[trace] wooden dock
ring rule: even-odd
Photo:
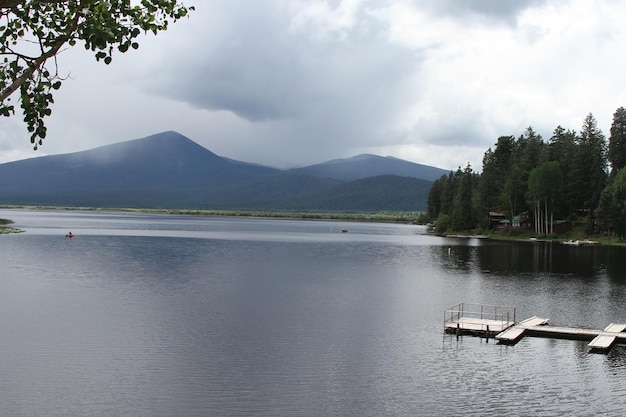
[[[526,333],[529,329],[533,329],[538,326],[543,326],[547,324],[549,320],[534,316],[524,320],[517,324],[512,326],[506,330],[496,335],[495,337],[500,343],[507,344],[514,344],[518,342]]]
[[[447,324],[446,328],[448,333],[461,333],[465,334],[474,333],[483,333],[486,335],[494,336],[515,325],[515,323],[511,321],[503,321],[491,319],[486,319],[461,317],[459,320]]]
[[[626,343],[626,324],[616,324],[612,323],[603,330],[596,330],[577,328],[551,326],[547,325],[548,320],[536,317],[532,317],[517,324],[495,336],[499,343],[512,345],[516,343],[525,336],[534,337],[555,338],[575,340],[590,340],[588,346],[591,352],[607,352],[616,344],[622,344]]]
[[[533,337],[556,338],[574,340],[589,340],[590,352],[606,353],[616,344],[626,345],[626,324],[620,324],[612,323],[602,330],[596,330],[554,326],[548,325],[548,319],[533,316],[518,323],[514,321],[515,312],[511,322],[509,313],[504,314],[499,313],[492,317],[485,317],[484,308],[480,308],[481,314],[478,318],[473,310],[466,315],[465,305],[462,304],[446,311],[444,319],[444,332],[449,333],[455,333],[459,335],[469,334],[488,338],[493,337],[501,344],[513,345],[526,336]],[[499,311],[503,311],[503,307],[498,306]]]

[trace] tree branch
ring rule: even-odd
[[[0,103],[3,102],[15,92],[26,80],[30,79],[37,70],[50,58],[55,56],[70,37],[70,34],[74,32],[78,26],[79,15],[76,15],[69,26],[68,26],[65,35],[58,38],[54,45],[47,51],[43,52],[38,58],[32,60],[24,71],[7,87],[0,93]]]
[[[11,8],[16,6],[20,4],[26,3],[27,0],[0,0],[0,9]],[[41,0],[40,3],[51,4],[67,3],[70,0]]]

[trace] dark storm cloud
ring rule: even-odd
[[[240,13],[229,14],[229,29],[213,35],[205,45],[198,46],[202,53],[183,53],[171,62],[176,64],[164,67],[159,88],[160,93],[188,103],[198,108],[214,111],[229,111],[250,122],[269,122],[299,119],[310,128],[317,124],[318,136],[330,125],[337,132],[345,131],[345,141],[351,142],[350,133],[355,140],[363,140],[371,125],[383,121],[402,104],[402,85],[407,75],[415,70],[416,54],[407,54],[405,49],[390,44],[381,36],[383,29],[362,15],[358,25],[346,28],[312,30],[310,26],[294,28],[287,17],[267,9],[245,7]]]
[[[173,72],[179,72],[183,76],[175,78],[166,77],[167,81],[161,87],[162,93],[190,103],[195,107],[210,110],[223,110],[230,111],[247,120],[254,121],[288,118],[296,115],[298,101],[311,95],[311,73],[304,58],[296,54],[298,46],[293,39],[278,37],[273,19],[264,20],[265,16],[256,20],[254,25],[250,25],[245,15],[232,22],[232,30],[223,32],[199,47],[200,54],[183,55],[175,66],[167,68]]]

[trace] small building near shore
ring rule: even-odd
[[[563,234],[572,230],[572,222],[568,220],[556,220],[553,225],[554,231],[554,233],[559,234]]]
[[[501,222],[506,220],[506,216],[504,213],[494,212],[489,212],[489,217],[488,215],[489,223],[489,227],[492,229],[496,229],[502,224]]]

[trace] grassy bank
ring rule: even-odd
[[[37,206],[5,206],[0,207],[6,209],[49,210],[67,210],[90,211],[115,212],[127,212],[140,213],[194,215],[205,216],[253,217],[264,218],[297,219],[316,220],[330,220],[353,221],[376,222],[386,222],[407,223],[418,222],[424,214],[421,212],[390,212],[368,213],[324,212],[303,212],[269,211],[225,210],[168,209],[132,208],[105,208],[81,207]]]
[[[17,233],[24,232],[21,230],[8,226],[14,222],[8,219],[0,219],[0,234]]]

